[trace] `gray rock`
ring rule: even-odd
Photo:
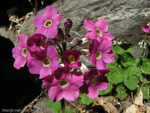
[[[87,18],[95,22],[100,18],[103,18],[107,20],[109,24],[109,30],[112,34],[114,36],[120,40],[134,42],[132,43],[136,44],[141,40],[143,39],[144,34],[141,28],[141,26],[149,22],[150,18],[150,8],[149,10],[150,4],[150,0],[99,0],[71,0],[62,0],[62,2],[58,1],[55,2],[51,5],[56,7],[59,13],[62,13],[62,20],[60,26],[63,27],[63,22],[68,18],[72,19],[72,20],[74,24],[71,33],[72,37],[84,37],[84,36],[87,32],[84,27],[83,24],[85,18]],[[30,36],[34,33],[35,29],[33,25],[33,22],[34,16],[29,19],[29,20],[24,22],[21,26],[21,33],[24,33]],[[40,13],[44,12],[43,11],[42,9],[39,13]],[[11,38],[13,37],[9,37],[7,38]],[[12,41],[16,41],[15,39]],[[150,42],[150,40],[147,41]]]

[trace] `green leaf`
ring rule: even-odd
[[[107,68],[110,69],[114,69],[117,65],[116,60],[112,61],[114,62],[108,64],[106,63]]]
[[[104,90],[100,90],[99,93],[99,95],[105,95],[109,93],[113,88],[113,86],[110,82],[108,85],[108,88]]]
[[[133,45],[130,43],[122,43],[124,44],[118,45],[113,46],[113,52],[118,54],[121,55],[125,52],[131,52],[133,49]]]
[[[81,94],[78,96],[81,98],[81,102],[86,105],[90,105],[94,100],[95,99],[89,99],[85,93]]]
[[[46,101],[46,104],[48,108],[52,110],[56,113],[61,113],[61,102],[60,101],[54,102],[48,98]]]
[[[141,69],[142,73],[146,74],[150,74],[150,60],[146,60],[148,61],[144,61],[141,67]]]
[[[127,87],[127,88],[131,90],[135,90],[138,84],[138,79],[137,75],[133,74],[128,74],[130,75],[126,75],[124,78],[124,83]]]
[[[132,45],[134,44],[128,43],[124,43],[121,45],[121,49],[122,47],[125,51],[126,52],[131,52],[132,51],[134,46]]]
[[[125,88],[123,84],[121,84],[117,86],[116,91],[118,94],[118,96],[120,100],[124,100],[128,95],[125,90]]]
[[[146,85],[141,88],[143,93],[143,99],[150,99],[150,86]]]
[[[137,66],[138,68],[138,66],[141,62],[141,57],[140,59],[139,57],[135,59],[135,66]]]
[[[126,77],[126,75],[135,74],[138,78],[141,74],[141,73],[138,67],[130,67],[126,68],[123,72],[123,77]]]
[[[116,84],[121,83],[123,81],[122,70],[123,69],[118,68],[117,69],[110,71],[107,75],[108,80]]]
[[[65,108],[65,113],[73,113],[73,112],[70,106],[66,109]]]
[[[114,53],[121,55],[122,54],[126,51],[119,46],[120,45],[116,45],[112,47],[114,48],[112,49]]]
[[[148,75],[141,75],[140,77],[140,81],[143,83],[149,83],[150,79],[150,76]]]
[[[135,60],[132,54],[131,54],[127,52],[123,53],[123,54],[121,58],[121,63],[124,67],[128,67],[134,65],[135,64]]]

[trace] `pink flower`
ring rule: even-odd
[[[62,61],[66,63],[66,65],[70,68],[80,68],[81,66],[81,62],[79,62],[81,53],[79,52],[81,51],[75,50],[68,50],[64,51],[64,52],[62,56]]]
[[[57,11],[55,7],[50,6],[46,6],[46,7],[43,14],[37,14],[33,22],[34,26],[38,28],[36,31],[36,33],[39,33],[45,35],[47,37],[52,39],[55,38],[56,34],[57,36],[58,30],[58,24],[60,23],[61,19],[61,15],[56,13],[58,12]]]
[[[44,57],[43,54],[41,57],[34,55],[36,56],[33,56],[31,61],[28,66],[30,73],[35,74],[40,74],[40,78],[39,76],[40,79],[52,74],[59,66],[58,55],[56,48],[53,46],[48,46],[47,50]]]
[[[31,39],[30,37],[27,43],[30,50],[31,55],[32,57],[36,55],[36,58],[38,55],[39,58],[44,57],[45,57],[46,52],[47,48],[47,46],[46,37],[44,35],[40,34],[33,34],[35,35],[31,36]]]
[[[142,27],[143,32],[145,32],[150,33],[150,25],[146,24],[143,26]]]
[[[96,23],[94,23],[91,21],[87,19],[84,20],[84,25],[86,30],[89,31],[85,36],[85,38],[94,39],[99,41],[99,42],[104,38],[108,39],[109,40],[113,40],[115,37],[110,34],[112,33],[108,32],[108,25],[107,21],[103,19],[99,19]]]
[[[111,70],[106,69],[108,70],[101,70],[91,69],[87,71],[84,73],[84,84],[81,88],[80,86],[80,89],[82,93],[87,93],[88,98],[92,98],[93,99],[98,97],[98,94],[99,90],[104,90],[108,88],[108,81],[106,77],[105,78],[105,74],[109,72]]]
[[[18,36],[19,43],[18,46],[14,47],[12,51],[13,57],[15,59],[14,66],[16,69],[20,69],[20,68],[25,66],[26,62],[29,63],[31,59],[31,58],[27,44],[28,36],[24,34],[22,34]]]
[[[102,70],[107,68],[106,67],[105,63],[109,63],[113,62],[114,58],[114,53],[111,52],[112,44],[112,42],[111,41],[107,39],[103,39],[102,41],[101,39],[101,42],[96,41],[98,40],[92,40],[92,41],[89,47],[89,52],[90,56],[89,54],[89,59],[98,70]]]
[[[65,99],[69,101],[74,101],[77,97],[78,99],[79,93],[79,86],[80,88],[83,84],[83,77],[81,73],[79,72],[68,72],[64,71],[64,68],[58,68],[53,74],[53,75],[48,76],[43,80],[43,84],[46,89],[50,89],[48,91],[48,95],[50,99],[54,101],[58,101],[64,98]],[[54,76],[54,78],[51,77]]]

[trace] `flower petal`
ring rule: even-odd
[[[40,77],[39,78],[41,79],[47,76],[52,74],[52,69],[51,71],[50,67],[43,67],[40,72]]]
[[[101,59],[99,60],[97,60],[96,64],[96,68],[99,70],[107,69],[105,64],[103,60]]]
[[[40,33],[38,34],[41,34],[46,35],[47,31],[47,30],[48,29],[43,26],[42,26],[38,28],[34,34]]]
[[[103,33],[103,38],[105,38],[109,40],[112,40],[116,38],[113,36],[111,36],[113,35],[109,32],[105,33]]]
[[[43,25],[44,25],[44,21],[46,21],[42,18],[43,14],[37,14],[34,19],[33,23],[35,27],[39,27]]]
[[[89,57],[90,62],[93,63],[94,66],[96,66],[96,59],[94,54],[91,54]]]
[[[92,52],[92,55],[93,53],[94,55],[97,50],[100,44],[97,40],[92,40],[91,45],[90,43],[89,49],[90,55]]]
[[[47,28],[47,31],[45,35],[49,38],[51,39],[55,38],[58,32],[58,29],[56,25],[52,25],[52,26]]]
[[[78,72],[72,72],[72,76],[70,76],[68,81],[70,82],[68,83],[75,85],[73,86],[79,87],[83,85],[83,77],[82,73]]]
[[[57,49],[53,46],[48,46],[47,51],[47,56],[46,57],[50,58],[48,59],[56,58],[57,59],[58,58],[58,54]],[[51,53],[53,54],[48,54]]]
[[[102,56],[104,62],[107,63],[112,63],[113,62],[115,58],[115,54],[113,53],[109,54],[111,53],[103,53]]]
[[[104,52],[110,52],[112,47],[112,42],[111,41],[107,39],[103,39],[100,43],[100,45],[98,49],[99,50],[103,53]]]
[[[91,20],[85,19],[84,22],[84,26],[86,30],[91,31],[95,30],[96,29],[95,25]]]
[[[43,66],[42,67],[42,62],[40,60],[36,60],[32,59],[28,65],[29,72],[33,74],[40,74],[40,71]]]
[[[84,37],[86,38],[93,39],[97,39],[97,36],[96,31],[90,31],[92,32],[88,32]]]
[[[20,69],[20,68],[25,66],[26,62],[26,58],[22,56],[21,56],[19,57],[18,57],[15,59],[14,66],[16,69]]]
[[[50,87],[50,90],[49,88],[48,94],[49,98],[53,101],[58,101],[62,99],[63,99],[63,93],[62,95],[63,91],[58,85],[56,86]]]
[[[108,88],[108,82],[100,82],[97,86],[96,84],[96,88],[99,90],[104,90]]]
[[[31,60],[31,56],[29,52],[28,52],[26,57],[27,63],[28,64],[29,64]]]
[[[95,24],[95,26],[104,32],[107,32],[108,30],[108,22],[104,19],[99,19]]]
[[[27,44],[28,36],[26,34],[22,34],[18,36],[19,42],[19,46],[23,47],[24,48],[25,48]]]
[[[95,86],[96,85],[92,85],[88,88],[88,92],[89,91],[87,95],[89,99],[90,98],[93,99],[98,97],[98,91]]]
[[[63,96],[66,100],[70,101],[74,101],[77,97],[78,99],[79,94],[79,90],[76,86],[72,85],[73,86],[69,86],[65,88],[63,92]]]
[[[55,14],[57,15],[53,16],[51,20],[52,20],[52,24],[57,25],[61,22],[61,14]]]
[[[57,11],[55,7],[50,6],[46,6],[45,10],[44,11],[43,16],[45,19],[49,19],[53,17],[53,16],[57,14]]]
[[[52,71],[55,71],[59,66],[59,61],[57,60],[54,61],[52,60],[50,67]]]
[[[12,49],[13,58],[15,58],[21,56],[22,56],[22,48],[19,46],[17,46]]]

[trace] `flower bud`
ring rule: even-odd
[[[76,45],[81,45],[83,41],[79,38],[74,38],[72,41],[73,44]]]
[[[69,35],[70,31],[70,30],[72,27],[73,23],[71,19],[67,19],[64,23],[65,29],[65,34],[68,35]]]

